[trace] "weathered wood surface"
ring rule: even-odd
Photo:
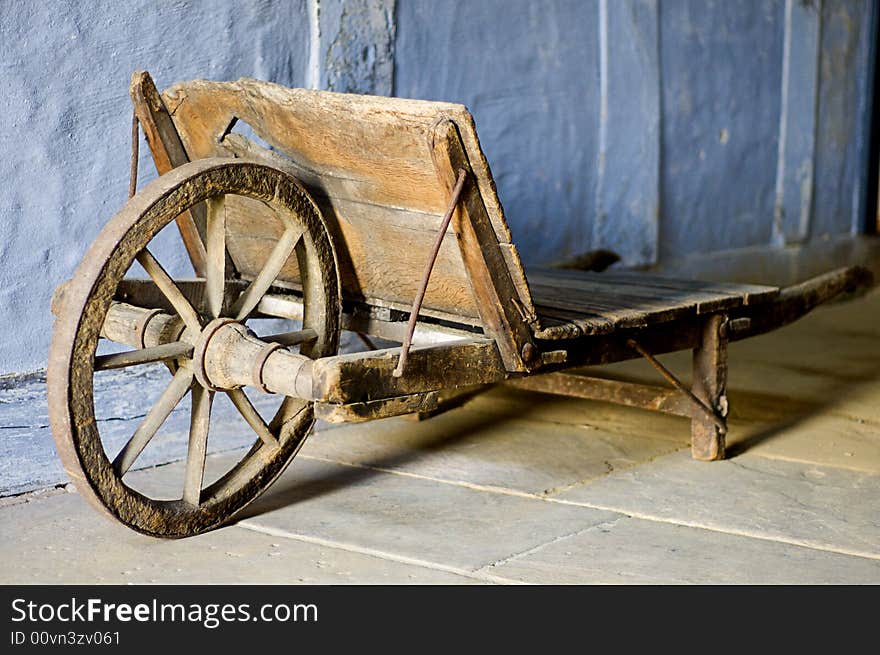
[[[526,284],[469,111],[461,105],[293,89],[247,79],[231,83],[193,81],[173,86],[162,95],[188,153],[195,158],[230,154],[230,148],[248,148],[240,134],[225,136],[235,117],[251,126],[257,135],[281,153],[318,202],[333,230],[344,297],[407,309],[417,291],[420,273],[447,204],[448,192],[438,181],[426,138],[438,118],[448,117],[456,122],[501,256],[515,285],[519,303],[529,311],[532,307]],[[459,250],[453,239],[445,239],[425,298],[424,313],[480,318]],[[242,275],[251,276],[261,267],[267,254],[259,239],[275,237],[272,216],[258,206],[232,199],[226,203],[230,230],[228,247]],[[282,277],[295,281],[299,278],[292,266],[282,270]]]
[[[535,322],[534,314],[529,314],[517,300],[518,294],[517,288],[511,277],[507,262],[499,249],[478,188],[466,181],[457,210],[453,215],[452,221],[461,251],[462,257],[478,307],[484,331],[496,341],[504,364],[511,371],[527,371],[539,363],[536,357],[537,352],[531,343],[531,323]],[[454,122],[444,119],[435,124],[430,136],[432,155],[441,184],[452,193],[459,171],[470,172],[470,163]]]
[[[151,77],[144,71],[136,71],[131,78],[130,93],[134,106],[134,111],[143,130],[158,173],[162,175],[190,160],[165,106]],[[206,263],[206,252],[204,243],[206,216],[204,205],[199,205],[190,210],[184,211],[176,220],[183,242],[197,275],[204,276]]]
[[[779,296],[762,311],[749,311],[745,308],[732,312],[731,316],[746,316],[749,320],[740,324],[733,319],[728,327],[728,338],[731,342],[771,331],[794,321],[806,314],[819,305],[844,293],[852,293],[870,286],[874,283],[874,276],[869,269],[859,266],[836,269],[809,279],[801,283],[781,289]]]
[[[726,387],[728,373],[727,338],[724,327],[727,319],[722,313],[707,317],[702,327],[701,339],[693,354],[693,371],[692,392],[699,399],[715,410],[718,416],[725,418],[728,413],[728,404]],[[691,450],[694,459],[709,461],[723,459],[725,454],[725,442],[726,430],[695,411],[691,424],[692,443]]]
[[[408,374],[398,379],[391,374],[397,363],[399,348],[341,355],[316,360],[312,369],[312,395],[317,400],[334,403],[352,403],[465,386],[498,382],[508,376],[494,342],[488,339],[473,339],[414,349],[410,351]]]
[[[533,391],[576,398],[604,401],[691,418],[693,412],[691,404],[674,388],[660,387],[566,372],[557,372],[507,380],[506,385]]]
[[[371,243],[374,239],[399,246],[394,255],[394,267],[413,271],[409,278],[394,281],[401,295],[415,294],[418,286],[417,271],[425,265],[418,257],[425,242],[436,238],[440,217],[388,206],[377,210],[371,205],[335,197],[331,199],[319,186],[311,185],[310,192],[325,217],[330,217],[338,235],[343,234],[342,244],[337,237],[337,258],[344,289],[354,290],[346,294],[346,299],[407,312],[413,300],[404,301],[370,295],[365,290],[388,284],[384,271],[389,265],[385,251]],[[242,198],[232,198],[227,206],[227,219],[231,227],[228,237],[240,269],[246,271],[262,268],[267,256],[267,243],[277,238],[281,231],[275,220],[261,205]],[[436,318],[473,325],[480,324],[478,313],[454,309],[472,307],[473,295],[461,278],[461,260],[451,227],[442,243],[429,286],[432,294],[442,296],[453,310],[443,311],[434,306],[426,312]],[[228,134],[218,146],[221,151],[231,156],[262,160],[300,179],[308,176],[289,159],[259,146],[239,134]],[[291,259],[282,270],[281,283],[297,288],[299,277],[297,263]],[[341,224],[333,217],[344,216],[350,219]],[[355,271],[353,263],[357,259],[360,269]]]
[[[435,391],[392,398],[347,404],[315,403],[315,418],[332,423],[355,422],[362,422],[402,415],[427,413],[437,409],[439,392]]]
[[[143,308],[154,308],[173,313],[174,309],[172,305],[151,279],[127,278],[120,281],[116,289],[114,296],[116,300],[128,303]],[[175,279],[175,284],[196,311],[205,316],[209,315],[209,311],[205,280],[196,278],[188,279]],[[239,295],[247,287],[247,280],[226,279],[223,298],[224,306],[230,306]]]
[[[342,329],[375,336],[392,341],[403,342],[407,326],[402,318],[394,320],[390,313],[381,308],[373,308],[367,309],[362,307],[348,308],[344,307],[342,318]],[[303,316],[303,305],[300,297],[290,294],[272,293],[265,296],[257,307],[257,315],[300,320]],[[412,342],[417,345],[426,345],[446,342],[476,336],[473,332],[433,323],[422,322],[417,324]]]
[[[467,171],[463,168],[459,168],[455,185],[451,192],[449,205],[444,215],[431,253],[423,271],[418,292],[414,298],[409,317],[400,355],[397,366],[393,372],[394,377],[399,377],[403,374],[407,355],[412,342],[414,333],[419,317],[425,294],[439,250],[445,237],[453,215],[458,209],[459,198],[467,176]]]
[[[410,418],[416,421],[423,421],[460,407],[476,396],[491,389],[495,385],[489,384],[479,384],[474,385],[444,389],[437,392],[436,401],[436,405],[430,409],[416,412],[409,415]]]
[[[236,384],[253,384],[257,377],[273,383],[272,370],[256,366],[266,344],[255,339],[238,339],[254,353],[252,357],[212,356],[212,351],[224,350],[223,332],[207,319],[221,310],[226,293],[219,230],[209,242],[208,274],[215,282],[190,284],[188,289],[202,300],[201,314],[146,248],[164,227],[192,206],[226,195],[246,196],[265,203],[297,236],[296,248],[284,246],[285,256],[296,256],[304,271],[304,331],[311,330],[316,338],[300,344],[301,354],[288,356],[310,363],[337,352],[340,305],[338,282],[329,236],[314,206],[303,189],[287,175],[257,163],[226,159],[192,161],[175,168],[142,189],[105,227],[62,292],[47,374],[51,426],[62,461],[84,497],[99,509],[136,530],[156,536],[171,537],[192,535],[217,525],[258,495],[280,472],[297,451],[314,423],[310,402],[286,397],[274,419],[267,425],[241,390],[225,384],[222,388],[260,439],[236,466],[201,490],[204,447],[210,416],[210,395],[195,391],[186,482],[173,490],[178,496],[147,497],[128,488],[121,479],[184,396],[197,385],[209,391],[228,379]],[[93,393],[96,366],[132,366],[163,359],[180,353],[172,380],[110,465],[95,416]],[[152,285],[129,283],[131,292],[161,293],[177,317],[156,307],[139,307],[118,301],[123,277],[136,258],[152,279]],[[272,274],[259,275],[246,287],[240,308],[234,302],[228,311],[246,314],[270,288]],[[99,336],[117,338],[142,350],[95,358]],[[241,323],[226,319],[249,337]],[[192,362],[184,356],[192,346]],[[168,344],[175,339],[187,346]]]
[[[193,345],[185,342],[172,342],[157,346],[98,356],[95,357],[95,370],[105,370],[174,359],[192,355]]]
[[[529,279],[541,325],[535,336],[542,339],[566,339],[598,334],[607,334],[619,329],[642,327],[714,312],[770,302],[779,295],[779,289],[773,287],[678,280],[628,272],[584,272],[541,269],[529,272]]]

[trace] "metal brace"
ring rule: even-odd
[[[685,396],[696,408],[707,416],[718,428],[722,434],[726,434],[727,430],[727,424],[723,417],[719,416],[718,412],[714,409],[710,407],[700,399],[668,370],[663,364],[647,351],[634,339],[627,339],[627,345],[635,350],[651,364],[668,382]]]
[[[450,202],[442,221],[430,256],[425,267],[419,289],[416,296],[410,313],[406,336],[401,349],[401,353],[397,365],[392,373],[393,377],[402,377],[419,313],[425,295],[432,271],[444,237],[459,199],[467,174],[464,169],[459,169],[457,180],[452,192]]]

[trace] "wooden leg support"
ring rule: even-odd
[[[713,315],[707,318],[703,326],[700,345],[693,350],[693,376],[692,391],[698,398],[717,411],[718,415],[727,419],[728,405],[726,390],[728,365],[727,347],[728,343],[724,327],[728,317],[721,315]],[[700,412],[694,412],[692,419],[692,458],[699,460],[709,461],[723,459],[725,454],[725,444],[726,428],[722,428]]]

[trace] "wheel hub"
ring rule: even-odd
[[[192,363],[195,377],[201,386],[214,391],[219,391],[235,388],[241,385],[234,385],[228,386],[216,383],[211,380],[206,369],[206,356],[209,346],[218,333],[225,328],[230,328],[234,325],[242,325],[231,318],[221,318],[214,319],[204,326],[201,332],[195,339]]]

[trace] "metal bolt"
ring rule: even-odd
[[[526,342],[523,346],[521,352],[522,358],[526,363],[533,361],[537,354],[537,348],[530,342]]]

